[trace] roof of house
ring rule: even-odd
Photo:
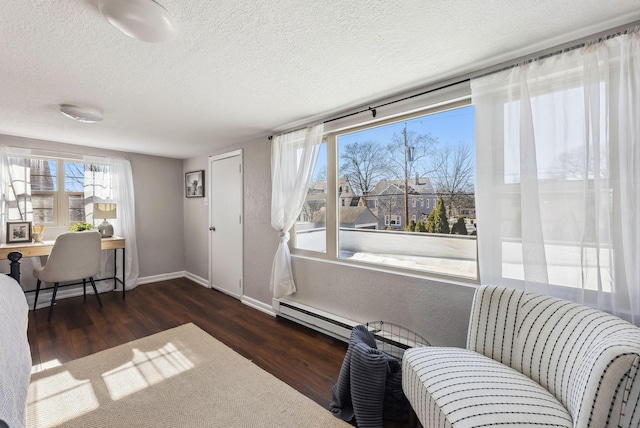
[[[382,180],[378,183],[370,194],[370,196],[396,194],[404,194],[404,179],[399,179],[395,180]],[[411,195],[434,195],[435,192],[430,179],[427,177],[419,177],[417,178],[412,178],[408,180],[408,193]]]
[[[347,224],[354,225],[364,223],[370,223],[370,220],[377,221],[377,217],[372,213],[368,207],[364,206],[345,206],[340,208],[339,212],[340,220],[340,224]],[[315,220],[317,222],[325,222],[325,211],[321,211],[316,215]],[[365,218],[369,216],[369,219]],[[358,222],[364,220],[364,222]]]

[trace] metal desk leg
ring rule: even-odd
[[[122,275],[123,295],[123,299],[125,298],[126,284],[125,286],[126,277],[126,273],[125,254],[125,249],[123,246],[122,251],[122,266],[123,266],[122,271]]]
[[[114,282],[114,291],[117,287],[117,248],[114,248],[114,278],[113,276]]]
[[[123,287],[122,294],[124,300],[125,296],[126,284],[125,278],[126,276],[125,253],[125,248],[121,248],[122,252],[122,279],[117,278],[117,247],[114,250],[114,291],[117,287],[117,282],[120,281]]]

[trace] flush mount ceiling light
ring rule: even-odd
[[[167,41],[172,39],[176,36],[177,30],[177,26],[173,17],[166,9],[156,2],[152,0],[99,0],[99,8],[103,16],[115,27],[130,37],[143,41],[153,43],[157,43]]]
[[[102,121],[103,119],[102,113],[100,111],[90,108],[69,104],[61,104],[59,107],[61,113],[66,116],[70,118],[81,122],[88,123],[93,123]]]

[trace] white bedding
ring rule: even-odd
[[[29,310],[23,290],[15,280],[4,274],[0,274],[0,427],[3,420],[10,428],[21,428],[25,426],[25,406],[30,377],[32,361],[27,336],[28,310]]]

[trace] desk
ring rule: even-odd
[[[0,259],[7,259],[11,260],[11,267],[12,275],[19,283],[20,273],[20,264],[19,259],[22,257],[29,257],[48,256],[50,253],[55,241],[43,241],[40,243],[22,243],[0,244]],[[125,238],[115,236],[108,238],[101,238],[101,250],[114,250],[114,277],[110,278],[98,279],[105,280],[114,279],[114,290],[119,282],[123,285],[123,299],[125,296]],[[122,279],[117,278],[117,250],[122,249]],[[10,256],[13,253],[17,253],[21,256],[17,257],[16,255]]]

